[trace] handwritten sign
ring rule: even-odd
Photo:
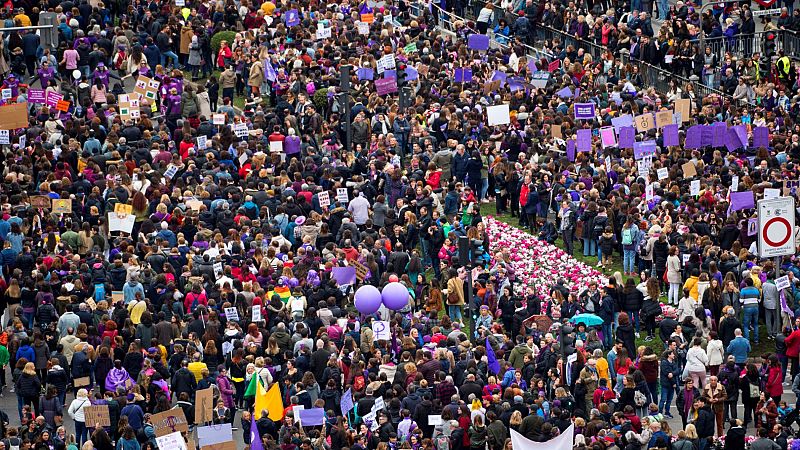
[[[649,130],[654,128],[655,126],[652,115],[653,114],[643,114],[635,117],[634,120],[635,125],[638,132],[645,132]]]
[[[195,407],[196,423],[205,423],[213,421],[213,413],[214,403],[213,388],[210,387],[205,389],[197,390],[196,393]]]
[[[103,427],[111,427],[111,422],[109,410],[109,405],[96,405],[92,406],[87,406],[84,408],[85,422],[89,427],[93,427],[97,424]]]
[[[239,321],[239,317],[238,310],[234,307],[227,307],[229,308],[224,308],[226,318],[231,321]]]
[[[358,280],[363,282],[368,274],[369,273],[369,269],[367,267],[355,260],[351,261],[351,263],[356,269],[356,277]]]
[[[331,202],[330,197],[330,193],[327,191],[323,191],[317,194],[320,207],[323,208],[330,206]]]
[[[390,325],[388,321],[374,321],[372,327],[375,341],[383,340],[387,341],[391,339],[391,330]]]
[[[666,110],[664,111],[660,111],[655,115],[656,119],[656,127],[660,129],[667,125],[672,124],[673,120],[673,114],[672,110]]]
[[[184,432],[188,433],[189,428],[187,420],[183,411],[181,408],[174,408],[167,411],[152,415],[151,420],[155,433],[157,437],[165,436],[171,433],[180,432]]]
[[[349,200],[347,189],[348,188],[337,188],[337,196],[336,194],[337,201],[343,204],[347,203]]]
[[[72,204],[70,199],[52,199],[52,211],[58,214],[62,213],[64,214],[68,214],[72,212]]]

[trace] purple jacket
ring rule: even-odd
[[[217,385],[220,391],[220,397],[224,402],[225,406],[228,408],[234,408],[234,404],[233,395],[234,391],[230,381],[226,376],[219,375],[216,379]]]

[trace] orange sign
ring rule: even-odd
[[[371,14],[361,14],[360,19],[361,17],[361,22],[370,24],[374,22],[374,15],[370,13]]]
[[[63,100],[59,100],[56,106],[56,111],[67,112],[68,110],[71,102]]]

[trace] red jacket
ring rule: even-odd
[[[774,397],[779,397],[783,394],[783,390],[782,379],[783,379],[782,370],[780,366],[775,367],[770,367],[768,372],[767,383],[766,381],[765,391],[769,396]]]
[[[797,357],[800,355],[800,330],[795,330],[785,339],[786,351],[786,356],[790,358]]]

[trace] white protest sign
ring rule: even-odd
[[[156,438],[157,447],[161,450],[187,450],[187,446],[181,432],[177,431],[163,436],[157,437]]]
[[[692,180],[690,186],[690,195],[695,196],[699,195],[700,191],[700,180]]]
[[[215,125],[224,125],[226,122],[226,114],[212,114],[212,123]]]
[[[381,61],[384,68],[385,69],[390,70],[394,70],[396,67],[395,59],[394,54],[388,54],[381,58],[380,61]]]
[[[328,39],[326,38],[331,38],[332,34],[332,30],[331,28],[327,28],[321,27],[322,28],[318,28],[316,32],[316,36],[317,40]]]
[[[382,340],[389,341],[391,338],[391,330],[390,325],[388,321],[374,321],[372,327],[375,341]]]
[[[261,310],[260,306],[257,305],[252,307],[251,317],[251,321],[254,322],[260,322],[262,319]]]
[[[497,125],[502,125],[510,123],[510,112],[508,104],[501,104],[503,105],[488,106],[487,109],[488,125],[492,126]]]
[[[270,146],[270,153],[281,153],[283,150],[283,141],[271,141],[269,142]]]
[[[170,164],[164,174],[164,177],[171,179],[175,176],[178,170],[178,167],[172,164]]]
[[[239,316],[238,311],[235,307],[227,307],[229,308],[224,308],[225,314],[227,319],[233,321],[238,321],[240,320]]]
[[[25,136],[24,134],[19,137],[19,146],[24,149],[26,146],[26,134]],[[7,129],[6,131],[8,131]]]
[[[785,289],[790,287],[790,282],[788,278],[788,276],[783,276],[781,277],[776,279],[775,282],[776,287],[780,290]]]
[[[368,35],[369,33],[369,24],[364,22],[363,22],[358,21],[357,24],[358,33],[361,35]]]
[[[199,135],[197,138],[197,143],[198,151],[202,149],[208,148],[207,147],[207,136],[203,135]]]
[[[131,214],[125,214],[123,215],[112,212],[108,212],[109,226],[109,231],[112,232],[118,231],[127,233],[131,233],[135,222],[136,216]]]
[[[383,398],[382,396],[377,398],[376,398],[373,406],[371,410],[371,411],[376,412],[381,410],[385,408],[385,403]]]
[[[218,261],[213,264],[213,271],[215,275],[216,275],[218,279],[223,273],[223,265],[221,261]]]
[[[336,199],[341,203],[347,203],[349,200],[347,189],[348,188],[337,188],[337,192]]]
[[[226,423],[222,424],[217,424],[210,426],[197,427],[198,441],[200,447],[210,446],[225,442],[233,441],[232,432],[232,428],[231,424]]]
[[[646,201],[650,201],[654,199],[654,185],[651,183],[646,186]]]
[[[0,91],[2,95],[2,99],[8,99],[12,98],[12,91],[9,87],[9,89],[2,89],[2,91]]]
[[[769,199],[776,198],[780,197],[781,193],[781,189],[769,188],[765,188],[764,191],[764,199]]]
[[[659,168],[657,171],[658,180],[660,180],[667,179],[669,175],[669,171],[668,168]]]
[[[0,144],[10,144],[10,130],[0,130]]]
[[[248,128],[246,123],[238,123],[232,125],[232,129],[235,135],[240,138],[248,136],[249,132]]]
[[[738,191],[739,177],[735,175],[735,176],[732,177],[731,182],[731,192],[736,192]]]
[[[436,427],[435,426],[443,424],[443,419],[442,421],[441,415],[428,415],[428,425]]]
[[[322,192],[318,193],[318,199],[320,207],[323,208],[330,206],[331,202],[330,198],[330,194],[327,190]]]

